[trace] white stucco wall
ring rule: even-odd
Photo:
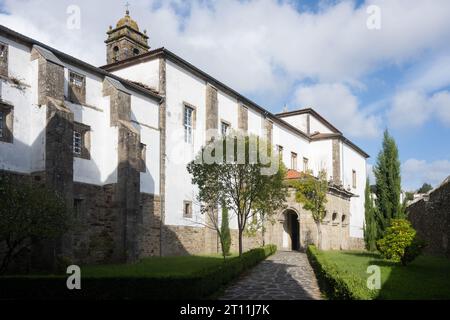
[[[140,133],[142,143],[146,145],[146,165],[145,172],[141,172],[140,177],[140,184],[141,192],[158,195],[160,194],[160,161],[160,140],[159,117],[159,103],[141,95],[136,94],[131,96],[131,120],[134,126]]]
[[[112,73],[120,77],[133,81],[139,82],[157,90],[159,90],[159,59],[155,59],[138,64],[127,67],[113,72]]]
[[[167,110],[166,119],[166,182],[165,191],[166,195],[165,210],[166,214],[165,219],[165,223],[169,225],[181,225],[200,226],[199,223],[203,221],[203,217],[200,213],[200,207],[196,200],[197,188],[191,184],[191,177],[187,171],[186,166],[195,156],[205,142],[205,113],[206,91],[206,83],[202,80],[169,61],[166,64],[166,106]],[[193,134],[193,143],[188,143],[184,142],[184,127],[183,123],[184,115],[184,103],[187,103],[195,108],[195,118]],[[193,220],[192,221],[183,217],[183,201],[192,201]]]
[[[358,196],[356,197],[352,197],[350,205],[350,236],[353,237],[363,238],[364,209],[365,195],[364,191],[366,180],[366,159],[347,144],[343,143],[342,146],[342,157],[341,161],[343,168],[342,174],[344,187],[346,188],[350,187],[351,192]],[[356,170],[356,188],[353,188],[352,183],[352,171]]]
[[[13,143],[8,143],[0,142],[0,169],[18,172],[19,173],[30,173],[30,171],[44,170],[44,147],[42,133],[44,127],[41,122],[45,117],[45,108],[39,108],[35,103],[35,93],[34,86],[38,78],[33,76],[33,70],[36,69],[36,65],[30,62],[30,55],[31,51],[28,47],[0,36],[0,41],[9,45],[8,56],[8,62],[9,76],[19,80],[25,85],[24,90],[20,90],[16,88],[11,84],[5,81],[1,81],[0,92],[0,96],[2,100],[13,105],[14,120],[13,125]]]

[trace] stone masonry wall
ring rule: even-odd
[[[437,255],[445,255],[450,258],[450,176],[441,186],[431,192],[427,197],[412,204],[407,208],[408,218],[417,232],[418,236],[427,242],[426,253]]]

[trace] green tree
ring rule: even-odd
[[[365,194],[365,214],[364,233],[364,237],[366,249],[370,251],[376,251],[377,230],[376,217],[376,209],[374,206],[374,200],[372,194],[371,189],[368,177],[366,181]]]
[[[238,227],[239,255],[243,253],[243,234],[249,220],[257,213],[254,209],[256,203],[277,203],[281,201],[278,197],[285,195],[281,192],[274,193],[270,199],[262,199],[267,196],[268,190],[275,190],[283,187],[284,176],[278,160],[270,145],[265,141],[253,135],[245,136],[232,133],[224,137],[218,137],[204,147],[192,162],[188,163],[187,170],[192,176],[192,182],[198,186],[198,200],[204,204],[213,204],[222,203],[236,215]]]
[[[433,188],[430,184],[426,183],[424,183],[421,188],[416,192],[421,193],[427,193],[433,189]]]
[[[1,201],[0,212],[0,246],[6,248],[0,266],[0,274],[6,272],[9,265],[20,255],[24,252],[31,250],[34,244],[42,240],[49,239],[55,239],[61,236],[68,230],[71,223],[71,217],[70,213],[66,207],[64,199],[54,192],[42,186],[33,186],[25,184],[20,184],[5,178],[0,179],[0,197]]]
[[[230,255],[231,239],[231,235],[229,225],[229,218],[228,209],[224,204],[222,207],[221,232],[221,241],[222,253],[224,258],[229,255]]]
[[[322,249],[322,235],[321,224],[326,214],[325,204],[327,203],[327,197],[328,187],[327,174],[325,170],[321,170],[319,173],[317,178],[310,174],[300,180],[292,183],[296,190],[296,201],[303,204],[303,209],[311,211],[311,212],[317,228],[318,248]]]
[[[377,223],[377,234],[378,238],[382,236],[389,225],[391,219],[400,218],[404,217],[400,201],[401,186],[400,165],[398,149],[394,139],[390,136],[387,130],[384,133],[384,137],[382,145],[382,149],[378,155],[377,162],[374,168],[374,173],[376,180],[376,191]]]

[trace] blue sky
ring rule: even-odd
[[[425,1],[415,0],[320,1],[242,0],[193,1],[129,0],[131,15],[149,35],[152,48],[163,46],[178,54],[273,112],[281,112],[285,105],[290,110],[311,106],[338,127],[353,141],[370,154],[369,165],[373,164],[380,147],[383,129],[388,128],[398,143],[402,165],[403,187],[407,190],[418,188],[424,181],[436,185],[450,174],[450,22],[450,0]],[[104,39],[107,28],[124,15],[124,5],[120,2],[79,0],[0,0],[0,23],[96,65],[102,65],[105,61]],[[80,29],[67,29],[68,7],[74,4],[80,9]],[[380,29],[370,30],[367,26],[367,20],[372,17],[366,10],[375,5],[379,11]]]

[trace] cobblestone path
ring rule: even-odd
[[[225,290],[224,295],[219,299],[228,300],[301,300],[321,299],[321,295],[319,289],[316,278],[305,253],[285,251],[281,251],[263,261],[239,279]]]

